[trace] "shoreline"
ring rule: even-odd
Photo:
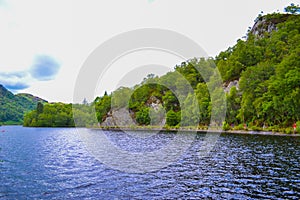
[[[221,130],[215,130],[211,129],[209,130],[199,129],[185,128],[181,128],[177,129],[173,128],[168,129],[164,128],[144,127],[133,127],[135,128],[127,127],[25,127],[21,125],[2,125],[2,128],[14,126],[17,126],[27,128],[86,128],[92,130],[96,130],[117,131],[156,131],[171,132],[175,132],[179,131],[188,132],[207,133],[207,132],[212,133],[223,133],[227,134],[254,135],[266,135],[281,136],[285,136],[300,137],[300,133],[292,134],[294,133],[288,134],[279,132],[263,131],[242,130],[227,130],[229,131]],[[1,129],[0,132],[2,131]]]
[[[293,134],[288,134],[279,132],[263,131],[242,130],[227,130],[229,131],[221,130],[216,130],[210,129],[212,130],[194,129],[177,129],[155,128],[150,128],[144,127],[146,128],[138,127],[133,128],[127,127],[92,127],[87,129],[98,130],[117,131],[154,131],[173,132],[182,131],[187,132],[208,133],[215,133],[217,132],[223,134],[221,133],[234,134],[239,134],[244,135],[242,134],[249,135],[268,135],[281,136],[285,136],[300,137],[300,135],[299,133]]]

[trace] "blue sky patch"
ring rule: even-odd
[[[46,55],[39,55],[38,57],[37,55],[32,66],[30,70],[30,73],[33,78],[40,81],[44,81],[53,80],[58,72],[60,68],[60,65],[58,61],[51,57]]]
[[[21,90],[28,88],[30,85],[28,84],[29,74],[26,72],[9,72],[11,73],[4,72],[0,72],[0,84],[4,85],[7,89],[14,91]]]

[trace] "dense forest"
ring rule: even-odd
[[[33,96],[29,94],[19,94],[15,95],[11,92],[7,90],[4,86],[0,85],[0,125],[3,124],[19,124],[19,125],[23,124],[23,120],[24,114],[36,108],[37,102],[46,103],[46,101],[37,97]]]
[[[292,125],[296,122],[300,128],[300,22],[299,7],[292,5],[286,8],[287,14],[274,13],[263,16],[259,15],[255,21],[255,25],[249,29],[246,37],[237,41],[236,45],[222,52],[214,58],[194,58],[175,66],[174,70],[160,77],[149,74],[143,82],[131,88],[122,87],[110,94],[105,93],[103,97],[98,97],[88,105],[77,105],[74,111],[80,113],[75,122],[83,126],[92,125],[110,125],[109,120],[113,117],[113,113],[124,108],[128,110],[133,121],[141,126],[165,124],[166,127],[183,127],[196,125],[200,128],[205,128],[210,124],[212,109],[212,99],[222,99],[220,91],[215,87],[220,81],[226,94],[226,105],[220,104],[217,112],[223,113],[226,108],[226,119],[222,122],[225,129],[241,129],[278,131],[292,133]],[[35,110],[25,116],[24,126],[73,126],[71,105],[55,104],[47,104],[41,109],[41,103]],[[217,71],[221,74],[222,80],[218,80]],[[96,115],[97,121],[92,120]]]
[[[39,127],[75,127],[75,123],[76,121],[76,126],[80,127],[84,127],[89,126],[95,124],[94,116],[92,115],[93,111],[93,107],[86,105],[76,105],[60,103],[53,103],[43,104],[39,102],[36,107],[36,109],[26,114],[24,118],[24,126]],[[75,119],[73,113],[76,117]]]

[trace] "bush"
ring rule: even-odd
[[[180,125],[178,124],[173,128],[178,129],[180,128]]]
[[[172,126],[177,126],[175,125],[179,124],[180,120],[178,114],[179,113],[177,113],[172,110],[171,110],[167,112],[166,121],[167,125]]]
[[[166,124],[164,127],[165,130],[170,130],[172,128],[170,126]]]
[[[240,124],[236,126],[232,129],[235,130],[244,130],[244,128],[243,124]]]
[[[149,114],[149,108],[142,108],[141,110],[136,113],[136,121],[137,121],[139,125],[149,125],[151,120]]]
[[[208,128],[208,126],[200,125],[198,127],[199,130],[207,130]]]
[[[280,132],[280,129],[278,125],[273,125],[275,126],[271,126],[267,129],[270,131],[275,132]]]
[[[230,125],[226,122],[224,122],[223,125],[223,127],[222,127],[224,131],[227,131],[231,129]]]
[[[284,133],[288,134],[292,134],[293,132],[292,128],[285,128],[284,131]]]
[[[254,131],[262,131],[262,128],[260,127],[255,126],[251,126],[250,129]]]
[[[299,133],[300,133],[300,121],[299,121],[295,124],[297,125],[296,132]]]

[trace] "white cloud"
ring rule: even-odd
[[[0,84],[5,86],[8,89],[14,92],[15,91],[22,90],[27,88],[30,86],[29,83],[32,82],[30,74],[27,72],[18,72],[12,73],[0,72]]]
[[[14,92],[16,92],[29,88],[34,82],[39,81],[46,81],[53,80],[57,74],[60,67],[60,65],[58,61],[57,61],[53,58],[47,55],[38,55],[36,57],[31,65],[31,67],[23,71],[12,71],[10,72],[0,71],[0,84],[5,86],[8,89]]]

